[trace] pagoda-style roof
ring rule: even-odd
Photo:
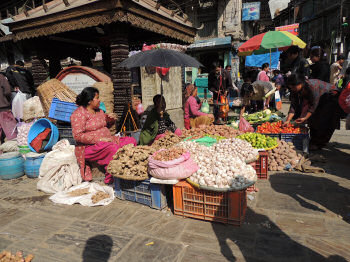
[[[188,20],[186,16],[182,17],[151,0],[54,0],[34,9],[26,11],[13,17],[13,22],[6,23],[13,35],[14,40],[21,40],[46,36],[102,25],[110,24],[114,22],[121,22],[128,23],[132,26],[156,33],[188,43],[193,42],[196,30]]]

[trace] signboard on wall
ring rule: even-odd
[[[250,21],[259,20],[260,18],[260,11],[261,3],[259,2],[252,2],[248,3],[243,3],[242,12],[242,21]]]
[[[299,35],[299,24],[297,23],[295,24],[288,25],[277,27],[276,26],[275,31],[287,31],[297,36]]]
[[[92,86],[96,83],[96,80],[85,74],[81,73],[77,73],[73,74],[69,74],[64,77],[61,81],[63,83],[67,86],[77,94],[79,94],[85,87]]]

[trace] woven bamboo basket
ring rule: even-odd
[[[97,82],[92,86],[99,90],[99,97],[100,101],[104,103],[106,108],[106,114],[113,113],[114,109],[114,96],[113,91],[114,93],[113,83],[111,82]],[[110,128],[109,129],[112,135],[115,135],[116,131],[116,126],[114,125]]]
[[[92,86],[99,90],[99,97],[100,101],[104,103],[106,107],[106,114],[113,113],[114,103],[114,98],[113,91],[114,91],[112,82],[97,82]]]
[[[48,116],[50,110],[51,104],[53,98],[57,98],[62,101],[75,103],[77,94],[73,91],[70,89],[60,81],[56,79],[52,79],[42,84],[37,88],[37,92],[44,110],[45,115]]]

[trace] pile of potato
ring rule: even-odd
[[[302,155],[297,153],[293,144],[294,143],[282,141],[278,141],[279,145],[274,149],[268,151],[268,165],[269,171],[281,171],[285,169],[286,165],[290,164],[292,168],[295,168],[299,161],[302,157]]]
[[[26,256],[28,257],[24,257],[22,252],[21,251],[17,251],[15,255],[8,251],[2,251],[0,254],[0,262],[30,262],[33,260],[34,256],[35,255],[30,254]]]
[[[155,153],[152,157],[154,160],[163,161],[169,161],[177,159],[181,157],[186,151],[185,149],[178,147],[174,147],[170,149],[166,149]]]
[[[111,175],[121,177],[125,176],[126,177],[135,177],[135,180],[139,180],[139,179],[148,177],[147,169],[148,165],[148,157],[153,154],[156,150],[152,147],[146,146],[135,146],[132,144],[128,144],[122,148],[117,151],[117,153],[113,156],[113,160],[108,164],[107,170]]]
[[[171,132],[166,132],[165,137],[163,137],[153,142],[154,143],[150,146],[157,151],[162,148],[169,148],[178,143],[182,141],[182,137],[180,137],[176,135]]]
[[[207,126],[203,127],[195,128],[188,130],[183,130],[183,136],[187,137],[192,136],[196,138],[198,138],[202,137],[207,134],[215,136],[220,136],[228,138],[233,138],[243,133],[240,132],[240,131],[229,126],[223,125],[210,125],[212,126]]]

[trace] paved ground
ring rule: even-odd
[[[265,261],[316,261],[350,261],[350,131],[337,131],[328,147],[319,154],[328,158],[327,163],[314,163],[326,169],[327,174],[276,173],[269,176],[269,180],[259,180],[258,185],[260,192],[251,195],[255,198],[249,201],[245,223],[240,227],[229,226],[173,216],[170,211],[159,211],[137,204],[116,199],[113,203],[105,207],[92,207],[56,205],[49,200],[47,195],[36,190],[36,180],[24,178],[10,181],[0,181],[0,250],[6,249],[11,251],[22,250],[26,253],[30,252],[35,254],[35,262],[62,261],[66,262],[83,261],[129,261],[182,261],[186,262],[203,261],[246,261],[250,262]]]

